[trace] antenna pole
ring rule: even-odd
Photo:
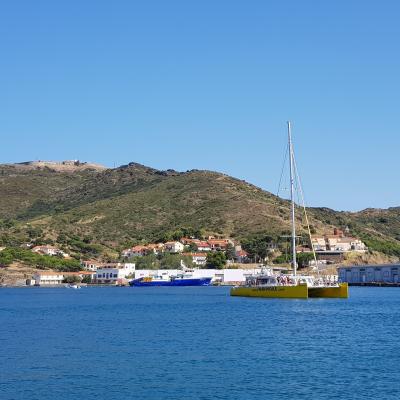
[[[290,186],[291,208],[291,215],[292,235],[291,240],[292,238],[292,259],[294,276],[296,276],[297,271],[296,250],[296,238],[295,217],[295,213],[294,190],[294,170],[293,151],[293,147],[291,133],[291,125],[290,121],[287,122],[288,132],[289,151],[290,163]]]

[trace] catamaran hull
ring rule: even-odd
[[[337,286],[331,287],[307,287],[306,285],[288,286],[255,287],[235,287],[231,289],[230,296],[252,297],[269,298],[295,298],[299,299],[316,298],[348,298],[348,283],[341,283]]]
[[[269,298],[281,298],[304,299],[308,299],[308,289],[306,285],[298,285],[296,286],[275,286],[267,287],[269,286],[261,287],[233,287],[230,292],[230,296],[252,297]]]
[[[329,286],[325,287],[309,287],[308,290],[308,296],[312,298],[347,298],[349,297],[348,290],[348,284],[346,283],[340,283],[338,286],[330,287]]]
[[[146,281],[142,279],[137,279],[129,282],[129,286],[141,287],[164,286],[175,286],[173,287],[182,286],[209,286],[211,282],[212,278],[203,278],[181,279],[176,279],[169,281]]]

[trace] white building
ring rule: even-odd
[[[97,270],[101,265],[98,261],[94,260],[87,260],[81,262],[81,265],[84,270],[89,271],[96,272]]]
[[[95,279],[97,283],[110,284],[115,284],[120,281],[126,279],[131,276],[133,277],[135,272],[135,263],[109,263],[111,264],[106,264],[97,269]]]
[[[382,264],[380,265],[370,265],[348,266],[342,266],[338,268],[338,272],[339,280],[343,282],[347,282],[351,284],[376,283],[399,283],[400,264]]]
[[[41,272],[35,273],[32,278],[35,286],[57,285],[63,284],[64,276],[62,272],[48,271],[43,271]]]
[[[327,249],[326,242],[324,237],[314,237],[310,240],[312,240],[312,245],[314,250],[317,251],[326,251]]]
[[[32,248],[32,252],[45,255],[53,256],[60,255],[64,257],[68,257],[69,255],[61,250],[53,246],[45,245],[41,246],[36,246]]]
[[[312,242],[314,250],[318,252],[325,251],[335,251],[346,252],[353,251],[364,252],[368,250],[365,244],[359,239],[352,237],[346,237],[339,235],[326,235],[323,237],[313,237]]]
[[[174,242],[169,242],[165,243],[164,248],[167,252],[174,253],[179,253],[183,252],[184,248],[184,245],[181,243],[176,241]]]
[[[362,252],[367,250],[367,248],[364,243],[360,240],[356,238],[348,237],[329,237],[327,238],[328,248],[332,251],[345,251],[343,252],[352,251],[360,251]]]

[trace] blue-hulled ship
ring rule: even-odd
[[[195,278],[190,274],[179,274],[181,275],[162,277],[164,276],[155,276],[143,277],[130,281],[129,285],[133,287],[140,287],[163,286],[209,286],[211,282],[212,278],[210,277]]]

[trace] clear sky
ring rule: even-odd
[[[272,192],[277,191],[286,138],[286,119],[292,121],[299,168],[308,205],[347,210],[400,205],[399,167],[400,129],[398,119],[400,94],[400,2],[380,0],[290,1],[224,0],[66,1],[1,1],[0,10],[0,104],[1,163],[40,159],[45,160],[77,159],[116,166],[133,161],[161,169],[208,169],[220,171],[246,180]]]

